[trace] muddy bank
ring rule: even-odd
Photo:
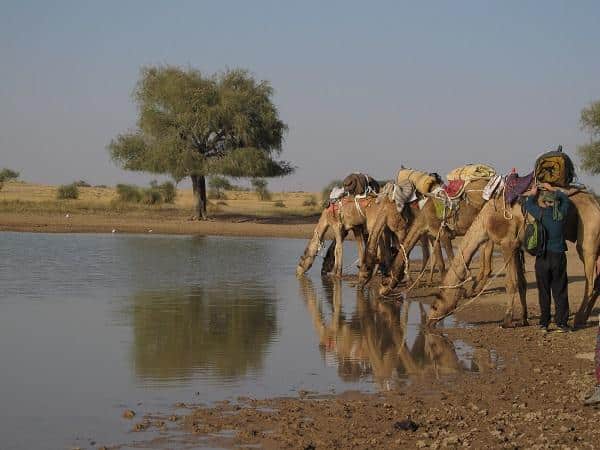
[[[268,237],[307,238],[311,236],[319,216],[298,216],[260,217],[245,215],[218,215],[206,221],[190,220],[190,217],[181,214],[174,217],[165,216],[161,217],[140,215],[100,214],[62,214],[0,213],[0,231],[38,232],[53,233],[111,233],[113,229],[118,233],[150,233],[189,235],[240,236],[249,237]]]
[[[554,331],[544,335],[537,328],[538,309],[531,260],[527,259],[528,299],[531,326],[506,330],[499,327],[504,308],[503,277],[498,277],[488,292],[479,301],[460,313],[460,319],[469,323],[472,327],[438,330],[454,339],[463,340],[476,348],[489,350],[496,360],[496,368],[482,364],[478,374],[464,374],[456,377],[414,376],[406,388],[374,394],[348,393],[323,397],[300,391],[299,397],[261,400],[241,399],[235,404],[223,403],[210,407],[190,407],[185,414],[177,417],[183,436],[176,437],[181,445],[197,445],[227,447],[257,444],[267,449],[276,448],[444,448],[448,447],[495,448],[596,448],[600,440],[600,409],[584,408],[580,400],[593,386],[593,361],[589,358],[594,349],[597,321],[590,321],[588,328],[565,334]],[[569,251],[569,263],[571,310],[576,310],[583,289],[582,268],[573,251]],[[158,447],[168,446],[169,437],[163,436],[152,444]],[[152,428],[160,417],[137,421]],[[428,293],[424,289],[414,293],[414,297]]]

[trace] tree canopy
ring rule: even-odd
[[[195,192],[199,195],[199,213],[204,217],[206,210],[206,197],[205,176],[213,174],[235,177],[271,177],[287,175],[293,171],[291,164],[277,159],[281,152],[287,125],[280,120],[278,111],[272,100],[273,90],[268,81],[257,81],[248,71],[240,69],[229,70],[213,75],[206,75],[192,68],[185,69],[174,66],[150,66],[142,68],[133,96],[138,108],[137,129],[116,136],[108,146],[112,159],[125,169],[155,173],[168,174],[178,181],[191,176]]]
[[[600,174],[600,101],[592,103],[581,111],[580,124],[582,129],[590,134],[590,143],[578,147],[578,152],[582,161],[581,165],[582,169],[593,174]]]

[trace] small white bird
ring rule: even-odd
[[[116,233],[117,230],[116,229],[112,229],[112,233]]]
[[[65,218],[70,218],[70,214],[67,213],[65,216]]]
[[[152,233],[153,231],[154,230],[150,229],[149,228],[148,233]]]

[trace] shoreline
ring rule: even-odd
[[[112,233],[114,229],[116,233],[139,234],[189,235],[253,237],[307,239],[311,236],[318,219],[311,216],[305,217],[298,216],[266,217],[239,215],[214,216],[205,221],[192,220],[182,215],[170,218],[121,214],[89,214],[75,213],[67,215],[57,214],[0,213],[0,231],[47,233]]]

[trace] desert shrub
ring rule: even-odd
[[[99,184],[101,185],[94,185],[94,188],[99,188],[104,189],[108,188],[108,186],[103,184]]]
[[[281,200],[278,200],[274,202],[274,206],[277,207],[284,208],[286,207],[285,203]]]
[[[147,205],[154,205],[162,203],[163,199],[161,191],[158,187],[149,187],[151,188],[142,189],[141,196],[141,202]]]
[[[329,195],[332,189],[337,186],[338,187],[342,187],[344,183],[340,180],[334,180],[322,189],[322,203],[325,207],[327,204],[329,199]]]
[[[0,172],[0,182],[8,181],[11,180],[16,179],[20,176],[19,172],[17,172],[7,168],[3,168]]]
[[[162,201],[166,203],[174,203],[177,193],[175,185],[171,182],[165,182],[157,186],[162,196]]]
[[[210,198],[217,199],[226,199],[224,191],[229,190],[233,187],[229,180],[225,177],[221,176],[213,176],[209,178],[208,184],[209,188],[208,195]]]
[[[259,199],[263,201],[267,201],[271,199],[271,194],[267,188],[267,184],[268,184],[266,180],[261,178],[255,178],[251,180],[251,184],[257,194]]]
[[[67,185],[59,185],[57,192],[57,199],[77,199],[79,196],[79,191],[77,185],[74,183]]]
[[[314,195],[311,195],[309,198],[304,200],[302,204],[303,206],[308,207],[314,207],[318,204]]]
[[[138,203],[142,200],[142,193],[140,189],[135,185],[123,184],[117,184],[116,189],[117,194],[119,201],[125,202]]]
[[[6,168],[5,168],[0,171],[0,190],[1,190],[3,186],[5,181],[16,179],[19,177],[19,173]]]
[[[227,197],[223,191],[218,189],[209,189],[207,193],[208,198],[213,199],[221,200],[225,200],[228,198]]]
[[[78,187],[91,187],[91,185],[87,182],[84,180],[79,180],[74,182],[74,184]]]

